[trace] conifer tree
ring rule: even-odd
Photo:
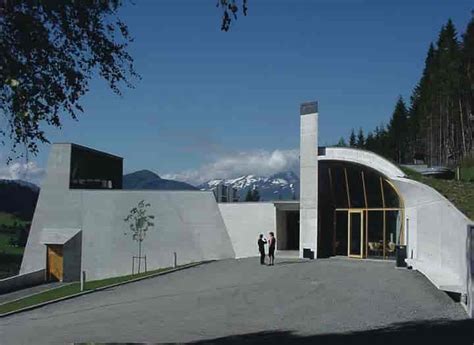
[[[391,118],[388,129],[388,133],[390,156],[393,160],[399,163],[404,163],[405,152],[407,148],[408,130],[408,119],[407,121],[408,112],[404,101],[402,97],[400,96],[395,106],[395,109]]]
[[[356,137],[354,129],[352,129],[349,140],[349,146],[352,147],[356,147],[357,145],[356,141]]]
[[[362,128],[359,128],[358,134],[357,137],[357,141],[356,146],[361,149],[365,147],[365,139],[364,134]]]

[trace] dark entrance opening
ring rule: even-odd
[[[276,210],[276,228],[277,250],[290,251],[299,251],[300,239],[300,224],[299,201],[275,201],[274,203]]]
[[[287,233],[286,250],[299,250],[299,211],[288,211],[286,215],[286,225]]]

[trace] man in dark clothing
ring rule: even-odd
[[[265,265],[265,244],[268,242],[263,238],[263,234],[260,234],[259,237],[258,242],[258,246],[260,254],[260,263],[261,265]]]

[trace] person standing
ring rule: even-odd
[[[263,234],[260,234],[259,236],[258,243],[257,241],[260,254],[260,264],[263,265],[265,264],[265,244],[268,242],[263,238]]]
[[[268,242],[269,246],[269,250],[268,254],[269,258],[269,265],[274,265],[274,255],[276,243],[276,239],[273,232],[270,232],[269,234],[269,238]]]

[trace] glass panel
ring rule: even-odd
[[[390,208],[396,208],[400,207],[398,195],[390,184],[385,180],[383,180],[384,195],[385,201],[385,207]]]
[[[336,211],[336,232],[335,251],[336,255],[342,255],[347,256],[347,252],[348,248],[347,246],[348,232],[348,211]]]
[[[395,258],[395,245],[400,243],[399,242],[401,224],[399,214],[401,213],[398,211],[386,211],[386,248],[385,253],[387,258]]]
[[[352,208],[360,208],[365,207],[364,192],[361,173],[361,169],[354,167],[348,167],[346,168],[350,193],[351,205]]]
[[[350,255],[356,255],[358,256],[362,254],[361,241],[361,224],[362,220],[361,217],[361,213],[349,213],[350,217]]]
[[[368,230],[367,251],[368,257],[372,258],[376,258],[383,259],[383,211],[368,211]]]
[[[383,207],[382,196],[380,186],[380,182],[379,175],[369,170],[365,170],[364,172],[365,184],[367,193],[368,207],[371,208],[379,208]]]
[[[333,179],[333,183],[335,195],[336,203],[336,208],[348,208],[347,195],[345,177],[343,168],[338,166],[334,166],[331,170]]]

